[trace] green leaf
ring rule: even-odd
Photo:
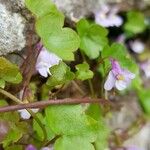
[[[10,130],[10,131],[7,136],[3,141],[3,145],[4,147],[9,145],[10,144],[16,142],[22,137],[22,133],[16,129],[14,130]]]
[[[7,106],[8,104],[6,100],[2,99],[0,99],[0,107]]]
[[[51,1],[52,0],[25,0],[26,7],[35,15],[38,17],[41,17],[53,11],[55,11],[56,7],[55,6]]]
[[[98,121],[98,125],[97,138],[94,144],[96,149],[97,150],[102,150],[108,148],[108,138],[110,134],[110,130],[109,128],[104,121],[104,120],[101,108],[99,104],[90,104],[86,111],[86,115],[87,114],[93,118]]]
[[[96,24],[90,24],[85,20],[80,20],[77,25],[77,30],[80,36],[81,40],[80,48],[90,59],[94,59],[97,58],[102,50],[108,43],[107,35],[108,33],[107,29],[103,28],[103,27]]]
[[[36,24],[36,30],[39,36],[40,36],[44,39],[48,38],[52,32],[53,33],[55,30],[59,30],[63,27],[64,23],[64,16],[61,12],[57,11],[55,12],[50,12],[50,13],[46,15],[41,18],[37,19]]]
[[[23,150],[23,146],[21,145],[12,145],[10,146],[5,148],[5,150]]]
[[[99,104],[90,104],[87,109],[86,112],[86,114],[93,118],[94,119],[98,121],[100,121],[102,118],[102,112],[101,108]]]
[[[5,81],[2,79],[0,79],[0,87],[3,88],[5,87]]]
[[[90,142],[91,142],[95,141],[97,132],[98,125],[96,121],[89,117],[85,115],[81,106],[79,105],[64,105],[60,106],[51,106],[47,108],[46,107],[45,113],[46,111],[46,118],[47,122],[51,127],[52,131],[58,135],[63,135],[72,136],[81,137],[85,139]]]
[[[103,121],[101,121],[99,127],[98,135],[96,140],[94,144],[96,149],[97,150],[101,150],[108,149],[109,146],[108,143],[109,145],[108,140],[110,134],[110,130]]]
[[[81,124],[82,120],[81,116],[82,112],[82,109],[80,105],[68,106],[69,105],[64,105],[62,106],[53,106],[47,107],[45,111],[46,113],[46,117],[47,123],[51,125],[52,130],[57,134],[60,135],[65,134],[69,135],[70,133],[71,135],[76,133],[83,125]],[[80,126],[77,126],[78,125]]]
[[[76,78],[83,81],[84,80],[90,79],[93,78],[93,74],[94,75],[92,71],[90,70],[89,69],[89,65],[86,63],[82,63],[84,64],[80,64],[76,65],[77,72],[76,73]]]
[[[144,89],[137,92],[138,94],[138,98],[139,96],[140,103],[143,109],[146,114],[150,115],[150,89]]]
[[[46,124],[45,118],[41,113],[37,113],[36,115],[42,123],[46,129],[47,133],[47,139],[48,141],[52,140],[55,136],[55,135],[52,131],[49,125],[50,124]],[[36,138],[38,138],[38,140],[43,141],[44,137],[43,131],[39,125],[34,119],[33,122],[33,129],[36,133]]]
[[[54,146],[55,150],[78,150],[76,149],[81,150],[95,150],[93,145],[87,141],[81,138],[66,136],[64,136],[60,138],[56,141]]]
[[[79,47],[80,43],[80,39],[76,32],[69,28],[63,28],[64,22],[64,16],[61,12],[57,10],[54,4],[49,0],[26,0],[26,4],[29,10],[37,16],[38,18],[36,22],[36,30],[42,41],[44,45],[49,51],[53,52],[60,57],[65,60],[74,60],[74,56],[73,52],[77,50]]]
[[[80,42],[80,38],[78,36],[76,32],[69,28],[62,28],[64,29],[56,30],[50,34],[49,35],[49,36],[43,38],[43,42],[45,47],[52,52],[53,52],[60,57],[65,60],[74,60],[74,57],[73,52],[77,50],[79,46]]]
[[[13,64],[3,57],[0,57],[0,83],[1,87],[4,87],[5,85],[5,81],[8,82],[13,83],[17,83],[21,82],[22,78],[21,73],[20,75],[19,68],[14,64]]]
[[[27,124],[24,122],[20,122],[19,124],[19,122],[15,124],[14,125],[11,121],[10,125],[11,129],[9,131],[7,135],[3,141],[2,143],[4,147],[8,146],[9,144],[17,142],[23,135],[24,134],[26,133],[27,129]]]
[[[144,15],[140,12],[136,11],[131,11],[127,13],[127,21],[124,26],[124,28],[127,33],[127,34],[131,35],[129,34],[133,35],[131,34],[136,34],[140,33],[144,31],[146,27]]]
[[[63,62],[59,63],[59,64],[52,67],[50,69],[51,74],[52,74],[48,80],[46,84],[51,88],[53,88],[58,85],[64,84],[74,79],[74,77],[75,77],[73,72],[70,71],[70,68],[64,63]]]
[[[83,37],[84,35],[84,33],[85,35],[88,30],[90,26],[90,23],[85,19],[81,19],[77,24],[77,31],[80,37]]]
[[[27,131],[28,127],[28,124],[27,123],[22,121],[23,122],[19,121],[20,117],[19,119],[19,114],[15,112],[8,112],[6,113],[0,113],[0,120],[5,121],[8,125],[9,129],[8,132],[5,137],[1,143],[3,144],[3,147],[6,147],[13,143],[17,142]]]

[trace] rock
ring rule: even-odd
[[[22,8],[26,7],[25,6],[25,0],[10,0],[8,1],[12,3],[12,6],[14,6],[19,9]]]
[[[150,123],[147,123],[138,133],[131,138],[127,140],[124,144],[124,146],[129,146],[133,145],[137,146],[140,150],[149,150],[150,148],[150,144],[149,140],[150,134]]]
[[[4,55],[6,54],[18,50],[16,51],[20,51],[25,47],[26,41],[26,39],[24,33],[25,25],[25,21],[23,17],[18,13],[15,13],[11,12],[9,7],[7,7],[8,5],[3,2],[0,1],[0,55]]]
[[[115,96],[115,100],[116,101],[112,100],[114,102],[116,109],[115,108],[112,112],[112,115],[106,120],[108,124],[111,128],[112,130],[119,129],[125,130],[132,125],[135,120],[136,122],[136,120],[141,113],[141,109],[138,103],[138,100],[135,94],[133,93],[129,93],[128,95],[120,96]]]
[[[13,11],[14,13],[14,11],[17,12],[18,12],[18,10],[25,8],[25,0],[0,0],[0,3],[6,6],[8,10],[9,8],[9,11]]]
[[[125,130],[126,129],[131,126],[133,122],[137,119],[138,115],[140,115],[140,109],[138,104],[137,101],[132,100],[129,102],[125,102],[125,101],[120,104],[121,106],[120,110],[116,110],[112,112],[112,115],[108,118],[107,123],[111,128],[112,130],[119,129]]]
[[[64,0],[62,4],[62,0],[53,0],[54,2],[60,10],[64,12],[66,16],[70,18],[73,17],[77,18],[78,19],[89,15],[94,11],[92,10],[97,9],[97,5],[99,7],[101,3],[101,0],[77,0],[79,1],[73,0]]]
[[[101,5],[105,3],[106,3],[110,4],[115,5],[113,4],[118,5],[121,11],[128,11],[129,9],[133,9],[137,8],[138,9],[142,9],[150,5],[150,1],[148,0],[134,1],[136,0],[77,0],[63,0],[63,3],[62,0],[53,0],[53,1],[61,11],[63,11],[67,17],[71,19],[75,19],[76,18],[77,20],[83,17],[89,16],[93,13],[99,10]]]

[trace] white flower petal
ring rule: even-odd
[[[139,40],[134,40],[136,41],[132,41],[129,43],[132,50],[136,53],[142,53],[144,51],[145,47],[145,45]]]
[[[41,150],[53,150],[53,148],[48,147],[45,147],[41,148]]]
[[[42,67],[44,68],[39,68],[38,71],[39,72],[41,76],[46,77],[44,78],[48,77],[48,73],[50,72],[47,72],[47,68]]]
[[[135,78],[135,74],[125,69],[123,70],[123,74],[126,78],[133,79]]]
[[[116,80],[115,85],[117,89],[121,91],[122,90],[123,90],[127,87],[127,83],[125,81],[121,80]]]
[[[116,79],[115,78],[111,70],[108,75],[107,79],[104,85],[104,89],[108,91],[112,89],[114,87]]]
[[[146,77],[149,78],[150,78],[150,60],[149,60],[145,62],[140,65],[141,68],[144,72]]]
[[[21,109],[23,110],[18,110],[19,113],[20,111],[21,118],[25,119],[29,119],[31,116],[29,112],[25,109]]]
[[[110,17],[109,15],[107,19],[109,20],[110,24],[110,26],[114,26],[118,27],[122,25],[123,21],[121,17],[117,15],[110,15]]]
[[[105,8],[102,7],[100,11],[95,13],[95,21],[96,23],[101,25],[105,27],[110,27],[117,26],[117,27],[121,25],[122,25],[123,21],[123,20],[119,15],[118,17],[117,12],[119,10],[115,9],[111,9],[106,7],[107,8],[103,7]]]
[[[53,53],[50,52],[43,47],[38,57],[36,65],[36,70],[44,77],[48,77],[48,73],[50,76],[51,74],[49,70],[49,68],[50,68],[55,65],[58,65],[59,63],[62,59],[58,57],[58,56]]]
[[[28,118],[29,120],[31,116],[29,112],[25,109],[22,109],[17,111],[20,113],[21,118],[27,120]],[[37,113],[39,109],[38,108],[36,109],[30,109],[35,113]]]
[[[49,53],[49,64],[52,66],[60,64],[59,63],[62,59],[58,57],[58,56],[53,53]]]
[[[147,78],[150,78],[150,70],[144,70],[144,72]]]
[[[38,108],[34,108],[30,110],[33,111],[35,113],[36,113],[40,110]]]

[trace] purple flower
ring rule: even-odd
[[[38,57],[36,65],[36,69],[40,74],[40,75],[44,77],[48,77],[48,75],[52,75],[51,74],[49,70],[49,68],[50,68],[55,65],[58,65],[59,63],[62,59],[57,56],[53,53],[48,51],[47,49],[43,47]]]
[[[117,15],[118,11],[118,8],[116,7],[111,7],[107,5],[102,5],[100,9],[100,11],[95,13],[95,21],[96,23],[101,25],[105,27],[109,27],[116,26],[118,27],[122,25],[123,21],[121,17]]]
[[[126,150],[141,150],[136,146],[129,146],[131,147],[127,147]]]
[[[148,61],[141,63],[143,64],[140,64],[141,69],[144,71],[146,77],[149,78],[150,78],[150,60],[146,60]]]
[[[25,150],[37,150],[34,146],[30,144],[30,145],[27,146]]]
[[[126,69],[121,68],[121,67],[118,61],[117,61],[113,59],[111,59],[111,62],[112,68],[108,75],[107,79],[104,85],[104,89],[108,91],[112,89],[114,87],[115,87],[119,90],[123,90],[130,84],[131,80],[135,78],[135,74],[132,73]]]
[[[134,52],[137,53],[142,53],[144,51],[145,47],[144,42],[143,44],[140,40],[136,39],[138,40],[131,41],[130,40],[129,45]]]

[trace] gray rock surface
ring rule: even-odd
[[[20,8],[26,7],[25,6],[25,0],[9,0],[9,2],[11,2],[13,6]]]
[[[66,16],[70,18],[70,17],[74,16],[72,17],[78,18],[78,19],[86,16],[90,14],[92,14],[90,13],[94,11],[92,10],[98,9],[98,8],[103,1],[104,0],[77,0],[79,1],[75,0],[63,0],[63,2],[62,4],[62,0],[53,0],[54,2],[60,10],[64,12]]]
[[[149,4],[150,6],[150,0],[117,0],[77,0],[63,0],[63,3],[62,0],[53,0],[54,2],[60,10],[64,12],[67,17],[70,18],[75,17],[73,18],[79,19],[81,18],[89,15],[93,12],[95,12],[99,10],[101,5],[105,3],[113,4],[117,4],[120,8],[122,10],[126,10],[134,8],[138,8],[140,9],[148,6]]]
[[[124,142],[124,146],[128,146],[135,145],[141,150],[150,150],[150,139],[149,141],[150,135],[150,123],[147,124],[135,135],[131,138]]]
[[[23,8],[25,8],[25,0],[0,0],[0,3],[5,5],[7,8],[8,9],[11,11],[17,11]]]
[[[23,17],[18,13],[14,13],[10,11],[8,7],[3,3],[4,2],[0,3],[0,55],[4,55],[6,54],[17,50],[18,51],[22,50],[25,46],[26,41],[24,33],[25,25],[25,21]]]
[[[115,97],[116,102],[115,103],[117,108],[121,108],[119,109],[117,109],[113,111],[112,110],[112,114],[110,118],[108,118],[107,122],[109,126],[110,126],[112,130],[118,129],[122,129],[124,130],[131,126],[132,125],[134,121],[136,121],[138,117],[141,113],[141,109],[138,103],[138,100],[135,94],[133,93],[128,93],[128,95],[116,96]]]

